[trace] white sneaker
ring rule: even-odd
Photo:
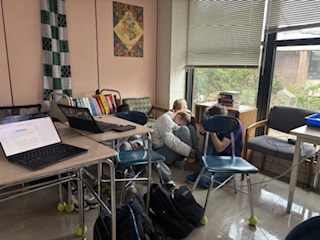
[[[87,204],[88,204],[90,208],[97,208],[99,205],[98,201],[92,193],[86,188],[84,190],[84,199]]]
[[[71,197],[72,203],[73,203],[75,207],[75,211],[77,211],[78,213],[79,209],[78,193],[79,192],[76,191],[72,192]],[[84,211],[86,211],[90,209],[90,208],[87,203],[88,202],[84,201]]]

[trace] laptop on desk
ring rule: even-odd
[[[58,104],[58,106],[66,117],[68,120],[70,128],[71,127],[96,133],[101,133],[106,132],[111,130],[121,132],[131,130],[136,128],[135,126],[131,125],[121,125],[103,122],[102,121],[98,121],[93,117],[88,108],[83,108]]]
[[[55,127],[51,118],[48,113],[32,113],[34,114],[29,114],[6,117],[0,118],[0,140],[1,146],[6,157],[9,161],[23,166],[32,170],[37,170],[62,161],[86,152],[88,150],[62,143],[61,139]]]

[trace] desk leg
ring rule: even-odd
[[[85,223],[84,214],[84,204],[83,187],[82,176],[83,172],[83,168],[81,168],[77,171],[78,179],[78,192],[79,210],[79,224],[81,232],[82,239],[86,239],[86,235],[85,226],[84,221]]]
[[[300,154],[302,141],[298,137],[296,141],[295,148],[294,156],[293,159],[292,166],[295,166],[291,169],[290,184],[289,189],[289,193],[287,207],[287,212],[290,213],[293,201],[294,193],[296,185],[298,172],[298,163],[300,158]]]
[[[318,151],[317,158],[317,162],[315,172],[314,180],[313,185],[314,189],[317,189],[318,185],[319,175],[320,155],[320,151]]]
[[[148,150],[148,178],[147,191],[146,202],[146,206],[147,212],[149,212],[150,196],[151,183],[152,171],[151,153],[152,144],[150,139],[149,137],[147,142],[148,144],[147,148]]]

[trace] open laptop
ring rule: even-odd
[[[135,126],[131,125],[121,125],[103,122],[101,121],[96,121],[95,119],[90,112],[88,108],[83,108],[58,104],[58,106],[66,117],[68,120],[70,128],[71,127],[96,133],[102,133],[108,131],[112,131],[110,130],[121,132],[131,130],[136,128]]]
[[[1,146],[6,157],[10,162],[22,165],[23,166],[32,170],[37,170],[70,158],[83,153],[88,150],[62,143],[61,139],[57,131],[49,114],[45,112],[46,113],[37,113],[13,116],[0,118],[0,140]]]

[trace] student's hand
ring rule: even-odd
[[[189,153],[188,158],[195,158],[196,152],[196,150],[195,149],[191,149]]]
[[[134,144],[131,144],[132,149],[134,149],[134,150],[139,148],[141,146],[137,143],[132,143]]]

